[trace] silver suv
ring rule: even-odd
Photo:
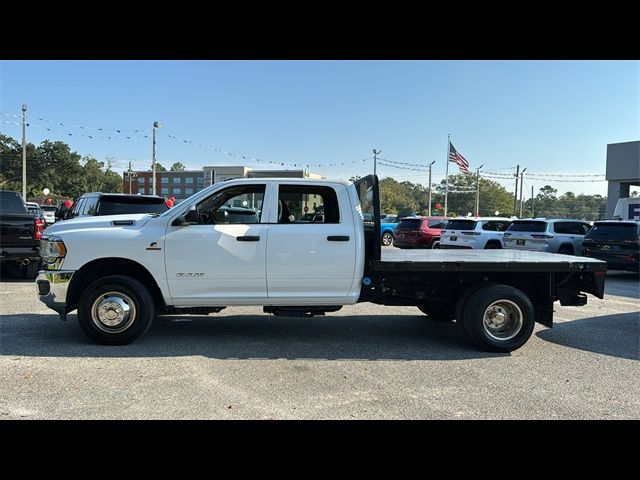
[[[475,218],[461,217],[449,219],[441,231],[440,249],[498,249],[502,248],[501,243],[503,232],[507,230],[511,222],[509,218],[493,217]]]
[[[504,234],[502,239],[504,248],[547,252],[571,255],[582,255],[582,241],[592,226],[584,221],[568,219],[522,219],[514,221]]]

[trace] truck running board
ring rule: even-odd
[[[334,312],[340,310],[343,306],[319,306],[315,307],[309,306],[264,306],[263,309],[264,313],[269,313],[277,316],[290,317],[311,317],[317,315],[325,315],[326,312]]]

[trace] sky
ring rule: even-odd
[[[207,165],[246,165],[256,169],[295,168],[297,164],[333,179],[372,173],[374,148],[380,151],[377,175],[428,184],[424,165],[435,160],[432,171],[434,184],[445,177],[448,133],[454,146],[469,162],[472,170],[482,165],[485,174],[514,174],[516,165],[525,168],[524,194],[548,184],[562,192],[606,195],[605,168],[607,144],[640,139],[640,61],[274,61],[0,61],[0,133],[21,139],[21,104],[28,104],[27,141],[38,144],[45,139],[64,141],[80,154],[113,159],[115,167],[121,174],[131,160],[134,169],[150,169],[152,152],[151,128],[155,120],[163,126],[157,130],[157,161],[167,167],[178,160],[192,170]],[[508,177],[493,177],[513,192],[515,181]],[[450,173],[458,173],[455,165],[450,162]]]

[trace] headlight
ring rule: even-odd
[[[53,264],[59,259],[64,258],[66,254],[66,248],[61,238],[57,238],[49,237],[48,238],[41,240],[40,249],[40,255],[43,261],[48,264]]]

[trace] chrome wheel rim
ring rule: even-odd
[[[126,330],[135,322],[136,316],[136,309],[133,300],[127,295],[121,292],[109,292],[99,296],[94,302],[91,308],[91,317],[93,322],[101,331],[112,334],[120,333]]]
[[[391,234],[387,233],[386,233],[384,234],[383,235],[382,242],[384,246],[389,246],[392,242],[392,238]]]
[[[491,303],[485,310],[483,317],[483,327],[486,334],[493,339],[499,341],[505,341],[513,339],[522,329],[523,321],[523,315],[521,309],[517,304],[510,300],[502,299]]]

